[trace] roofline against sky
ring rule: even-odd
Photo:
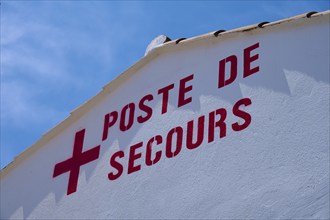
[[[104,86],[100,92],[77,108],[71,112],[69,116],[57,125],[44,134],[38,141],[20,154],[10,163],[0,171],[0,179],[2,179],[16,167],[31,155],[61,132],[83,116],[94,106],[104,99],[109,94],[117,88],[141,68],[155,58],[162,52],[171,51],[188,46],[190,46],[204,40],[215,39],[222,39],[222,36],[229,36],[232,34],[266,28],[268,27],[290,22],[300,21],[304,19],[308,19],[323,16],[329,16],[330,10],[318,13],[314,12],[305,13],[296,16],[273,22],[263,22],[226,31],[216,31],[186,39],[181,38],[179,39],[170,41],[152,49],[147,55],[143,57],[137,62],[110,82]]]

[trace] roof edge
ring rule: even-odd
[[[197,41],[199,41],[210,38],[214,38],[229,34],[263,28],[301,19],[310,19],[330,14],[330,10],[318,13],[314,12],[306,13],[280,20],[268,23],[269,22],[263,22],[234,29],[226,31],[216,31],[194,37],[186,39],[184,38],[173,40],[155,48],[126,70],[104,86],[101,91],[84,103],[71,112],[70,115],[43,135],[39,140],[21,153],[10,163],[1,170],[0,171],[0,179],[2,179],[12,170],[40,148],[42,146],[50,141],[58,134],[68,127],[73,123],[79,119],[95,105],[101,101],[105,96],[109,94],[121,85],[125,81],[128,79],[137,71],[147,63],[157,57],[160,53],[162,51],[171,49],[180,45],[187,45]]]

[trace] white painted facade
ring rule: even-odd
[[[140,61],[113,81],[104,87],[103,91],[72,113],[72,115],[48,133],[38,142],[1,171],[1,219],[189,219],[242,219],[299,218],[312,219],[329,218],[329,18],[329,11],[307,17],[303,15],[277,22],[267,24],[260,28],[253,26],[225,32],[216,37],[210,34],[182,41],[177,44],[173,41],[156,48]],[[82,152],[100,145],[99,158],[81,166],[76,191],[67,195],[69,172],[53,177],[55,165],[72,157],[75,133],[86,128]],[[107,138],[103,141],[105,115],[113,111],[121,111],[128,103],[135,103],[136,116],[147,115],[138,108],[139,100],[150,93],[154,99],[145,103],[152,108],[152,117],[143,123],[138,123],[136,117],[131,128],[124,132],[120,130],[118,121],[109,130]],[[237,77],[230,85],[218,89],[219,61],[236,54],[238,64]],[[187,122],[194,120],[195,129],[199,117],[205,115],[203,143],[195,149],[186,149]],[[175,157],[169,158],[165,155],[165,142],[169,131],[178,125],[183,128],[182,150]],[[210,113],[221,108],[226,109],[226,136],[219,139],[219,128],[214,128],[215,140],[208,143]],[[245,121],[232,113],[233,104],[246,97],[253,103],[243,108],[251,117],[251,123],[240,131],[234,131],[231,125],[237,121],[240,125]],[[147,142],[156,135],[163,136],[163,143],[153,146],[152,157],[161,150],[161,159],[151,167],[145,164]],[[244,50],[257,42],[258,47],[251,51],[250,58],[258,54],[258,58],[251,62],[250,68],[260,67],[257,72],[243,79]],[[123,174],[115,180],[109,180],[108,173],[117,171],[108,161],[120,149],[124,152],[124,158],[118,158],[123,167]],[[130,147],[141,142],[142,146],[136,149],[136,154],[141,153],[141,157],[134,161],[135,166],[142,165],[139,171],[127,174]],[[193,79],[186,81],[187,90],[183,99],[192,98],[190,102],[178,108],[180,80],[193,74]],[[167,112],[162,114],[163,97],[158,90],[174,83],[174,88],[169,91]]]

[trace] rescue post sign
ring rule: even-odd
[[[218,219],[304,219],[310,216],[321,219],[329,218],[329,59],[329,12],[293,18],[282,22],[224,32],[216,36],[211,34],[181,41],[177,45],[174,40],[154,49],[133,66],[103,88],[101,92],[77,109],[65,120],[43,136],[37,143],[24,152],[11,164],[1,171],[1,218],[6,219]]]
[[[250,98],[246,97],[239,100],[233,105],[232,109],[226,109],[220,106],[207,114],[191,120],[183,125],[177,125],[169,130],[167,134],[159,134],[141,141],[130,146],[126,154],[123,150],[119,150],[109,157],[110,165],[108,179],[113,181],[120,177],[124,172],[131,174],[141,170],[141,160],[147,166],[152,166],[156,164],[163,158],[174,158],[180,153],[183,146],[183,139],[187,149],[192,150],[198,148],[204,141],[208,143],[212,142],[217,138],[224,138],[227,132],[238,132],[247,128],[251,122],[251,114],[244,109],[253,103]],[[102,137],[102,141],[107,140],[109,132],[113,129],[117,129],[124,133],[132,128],[135,123],[142,124],[146,122],[155,114],[163,115],[168,112],[169,94],[176,89],[178,94],[173,102],[177,103],[175,107],[180,108],[191,103],[196,97],[191,96],[191,92],[194,88],[194,74],[190,74],[180,80],[159,89],[155,92],[146,94],[139,101],[127,103],[124,107],[118,110],[114,110],[104,116],[104,123]],[[234,53],[222,59],[218,63],[218,71],[214,73],[214,85],[208,85],[218,91],[234,82],[238,74],[238,65],[242,65],[243,69],[242,73],[243,79],[259,72],[260,68],[258,63],[259,55],[259,43],[256,43],[243,49],[242,48],[243,60],[239,60]],[[53,177],[69,172],[67,195],[76,192],[77,188],[80,166],[91,162],[98,159],[100,152],[100,145],[94,147],[88,151],[82,152],[85,134],[85,128],[75,133],[72,157],[55,165],[54,170]],[[161,104],[161,111],[159,112],[153,110],[148,103],[157,101]],[[231,124],[226,123],[227,114],[231,114],[237,117],[237,121]],[[128,163],[124,165],[121,159],[126,156],[128,159]]]

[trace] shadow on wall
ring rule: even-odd
[[[196,59],[185,61],[192,63],[192,68],[196,68],[194,75],[194,81],[204,86],[200,88],[194,87],[190,94],[194,97],[207,96],[218,97],[231,105],[240,99],[244,98],[239,84],[244,84],[253,88],[262,88],[273,91],[275,93],[282,93],[290,96],[290,89],[284,71],[286,69],[304,73],[315,80],[329,84],[329,43],[324,40],[329,33],[325,30],[319,31],[317,35],[311,31],[303,31],[301,37],[297,38],[298,34],[292,32],[295,30],[287,30],[289,34],[281,34],[271,33],[260,41],[259,54],[259,60],[252,64],[257,64],[261,67],[259,72],[246,78],[242,78],[242,54],[236,54],[238,58],[238,75],[236,80],[232,84],[220,89],[215,89],[218,83],[211,72],[201,72],[205,69],[218,72],[218,63],[212,63],[212,68],[206,66],[211,64],[207,61],[202,63],[198,60],[203,60],[205,54],[199,54]],[[42,183],[48,182],[52,175],[53,170],[46,173],[42,164],[47,164],[47,158],[44,158],[38,162],[39,166],[30,167],[31,172],[43,174],[49,174],[49,176],[39,176],[39,182],[35,182],[35,180],[30,178],[28,172],[22,183],[22,177],[12,177],[17,183],[15,190],[16,195],[6,195],[5,191],[1,197],[1,209],[6,208],[2,213],[9,213],[8,217],[15,212],[21,207],[23,207],[23,217],[28,218],[33,211],[48,194],[54,193],[56,205],[66,194],[67,187],[68,181],[68,173],[58,176],[51,186]],[[127,132],[125,136],[117,129],[113,130],[110,140],[105,145],[106,147],[101,147],[100,157],[105,154],[110,147],[117,141],[121,150],[126,150],[141,128],[141,124],[135,123],[133,127]],[[80,173],[85,173],[87,183],[96,169],[97,162],[88,164],[88,166],[80,166]],[[188,110],[199,114],[201,107],[199,99],[195,98],[191,104],[182,107],[183,110]],[[174,92],[169,100],[169,106],[176,108],[177,104],[177,98],[172,98],[178,94]],[[240,43],[243,49],[259,41],[247,43]],[[150,106],[154,109],[158,103],[150,101]],[[73,142],[67,145],[68,151],[72,151]],[[146,87],[145,94],[154,93],[157,91],[149,91]],[[35,193],[31,196],[31,192],[25,189],[35,189]],[[226,57],[218,56],[217,62]],[[325,45],[319,46],[320,42],[324,42]],[[193,73],[187,73],[184,77]],[[11,197],[7,200],[6,196]],[[174,84],[179,81],[173,81]],[[24,198],[17,201],[14,200]]]

